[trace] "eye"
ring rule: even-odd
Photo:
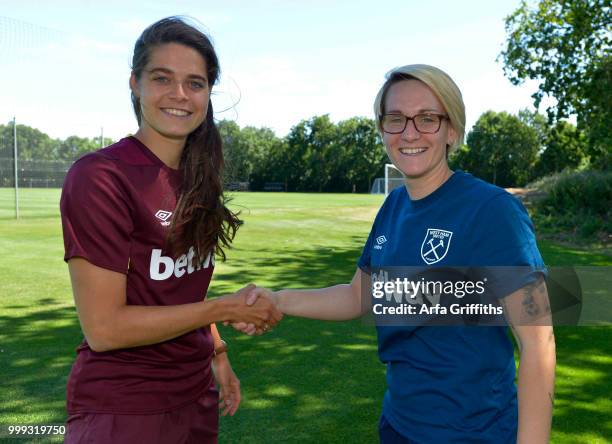
[[[386,118],[387,122],[391,124],[402,123],[404,119],[404,117],[400,115],[387,115]]]
[[[419,121],[423,123],[433,123],[437,122],[437,116],[431,115],[420,115],[422,116],[418,116]]]
[[[190,87],[194,90],[200,90],[205,88],[206,86],[207,85],[203,82],[199,81],[191,81],[190,83]]]
[[[165,76],[154,76],[152,80],[157,83],[164,84],[165,84],[169,83],[169,78]]]

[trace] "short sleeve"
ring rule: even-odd
[[[371,230],[364,246],[360,257],[357,262],[357,266],[364,272],[367,274],[371,274],[371,254],[375,237],[376,235],[378,224],[386,204],[387,204],[388,198],[387,198],[378,212],[373,223]]]
[[[371,230],[364,246],[360,257],[357,262],[357,266],[364,272],[367,274],[371,274],[371,259],[372,251],[378,230],[379,229],[383,219],[395,205],[399,196],[400,189],[394,189],[386,198],[382,205],[379,209],[374,220]]]
[[[524,206],[513,196],[507,193],[500,193],[484,204],[477,213],[472,233],[473,239],[472,263],[476,265],[474,269],[478,275],[486,277],[488,281],[488,286],[497,297],[503,297],[525,286],[533,283],[541,276],[546,275],[546,268],[537,246],[534,227]]]
[[[63,187],[60,205],[65,251],[64,261],[76,257],[82,257],[97,266],[121,273],[127,273],[130,254],[131,234],[134,229],[126,189],[114,162],[91,154],[75,163],[68,173]]]
[[[368,274],[370,273],[371,261],[371,256],[372,244],[374,236],[375,230],[375,223],[371,230],[367,240],[363,248],[362,253],[360,257],[357,262],[357,266],[364,272]]]

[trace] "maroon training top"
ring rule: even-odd
[[[82,157],[72,166],[65,180],[60,204],[65,248],[65,260],[75,257],[85,258],[94,265],[127,275],[127,305],[176,305],[202,301],[205,297],[214,267],[214,257],[209,256],[203,263],[196,263],[193,248],[172,258],[164,249],[166,235],[176,205],[181,177],[180,172],[167,167],[144,145],[134,137],[128,137],[113,145]],[[100,353],[92,351],[85,340],[77,349],[77,356],[67,383],[67,409],[69,414],[84,412],[113,413],[155,413],[174,409],[194,401],[213,382],[210,364],[214,347],[209,326],[162,343]]]

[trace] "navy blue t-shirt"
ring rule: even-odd
[[[383,403],[383,413],[393,428],[406,437],[420,443],[510,443],[515,442],[518,418],[513,349],[506,327],[377,326],[380,361],[387,364],[387,388]],[[513,278],[503,289],[502,297],[535,281],[540,273],[545,273],[544,264],[536,244],[533,225],[521,203],[506,191],[458,170],[437,190],[420,200],[411,201],[404,186],[390,193],[379,211],[358,263],[364,273],[381,266],[438,267],[522,266],[523,276]]]

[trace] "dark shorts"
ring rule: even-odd
[[[387,420],[384,415],[381,415],[379,423],[379,438],[381,444],[414,444],[414,443],[398,433],[391,425]]]
[[[86,413],[70,415],[67,420],[66,427],[65,444],[132,444],[136,443],[159,444],[216,444],[218,433],[218,392],[212,387],[196,401],[188,405],[172,411],[156,414],[112,414]]]

